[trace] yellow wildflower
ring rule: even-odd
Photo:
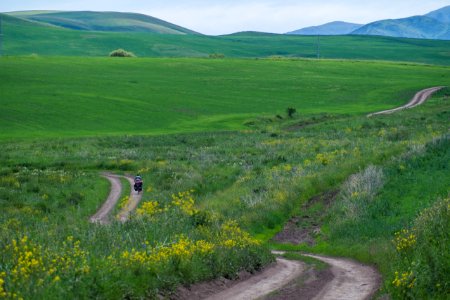
[[[137,215],[141,215],[140,216],[144,215],[148,216],[152,216],[158,213],[162,212],[162,210],[159,206],[159,203],[155,201],[147,201],[142,204],[141,207],[136,210]]]

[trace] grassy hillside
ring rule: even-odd
[[[420,89],[431,86],[448,85],[450,72],[448,67],[369,62],[296,60],[188,59],[53,58],[31,58],[5,57],[0,59],[0,104],[2,108],[0,115],[0,137],[66,136],[136,133],[157,133],[244,128],[249,117],[262,114],[284,114],[287,107],[295,107],[301,115],[315,113],[361,114],[394,107],[406,102]]]
[[[134,13],[108,12],[76,11],[63,12],[55,11],[30,11],[26,12],[16,12],[8,13],[9,15],[18,17],[33,21],[36,21],[70,29],[93,31],[106,31],[129,32],[144,32],[164,34],[196,34],[195,32],[168,22],[146,15]]]
[[[129,135],[82,138],[51,138],[1,141],[0,164],[0,263],[1,293],[8,296],[15,293],[20,297],[50,299],[73,298],[87,299],[160,298],[179,286],[220,276],[235,278],[240,270],[254,271],[271,262],[266,245],[251,238],[246,233],[269,239],[295,211],[308,216],[309,224],[322,221],[312,213],[329,211],[326,203],[313,202],[312,211],[305,212],[303,208],[309,199],[326,191],[340,189],[343,182],[352,174],[362,172],[370,163],[378,166],[386,175],[386,191],[355,219],[337,218],[342,224],[325,226],[316,234],[317,246],[311,249],[302,244],[299,249],[351,255],[378,265],[386,276],[386,285],[391,285],[394,270],[402,274],[410,270],[397,267],[391,255],[396,250],[392,240],[396,230],[408,227],[417,212],[434,205],[435,197],[447,195],[449,145],[444,136],[448,130],[448,88],[423,106],[394,115],[371,118],[357,115],[299,114],[291,118],[259,115],[251,120],[253,126],[241,131],[188,133],[156,136]],[[138,172],[144,177],[145,191],[141,210],[126,225],[118,222],[106,227],[89,224],[88,220],[108,194],[108,182],[99,176],[101,170],[110,170],[120,174]],[[448,273],[442,272],[438,282],[442,288],[434,286],[433,296],[445,295]],[[439,243],[428,243],[424,238],[420,245],[447,247],[449,239],[439,239]],[[129,72],[122,72],[125,79],[135,80]],[[235,85],[234,91],[243,92],[247,87]],[[328,98],[316,98],[325,108]],[[431,273],[436,274],[434,264],[427,264]],[[94,118],[101,122],[101,109]],[[416,160],[410,159],[422,153],[423,157]],[[339,233],[347,226],[351,232]],[[428,196],[428,187],[431,183],[433,187]]]
[[[270,35],[247,33],[216,37],[193,35],[162,35],[142,33],[100,32],[91,32],[71,30],[46,26],[42,23],[30,22],[25,20],[3,15],[4,47],[4,55],[29,55],[33,54],[42,55],[77,56],[107,56],[110,51],[119,48],[123,48],[134,53],[139,56],[164,57],[206,57],[212,53],[222,53],[229,57],[262,57],[275,56],[317,58],[317,38],[312,36]],[[435,64],[450,65],[450,41],[440,41],[405,39],[382,37],[356,36],[325,36],[320,38],[320,54],[322,58],[333,58],[402,61],[408,61]]]

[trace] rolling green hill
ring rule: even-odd
[[[417,91],[425,87],[449,84],[450,69],[446,67],[372,62],[296,60],[203,59],[93,58],[73,58],[5,57],[0,59],[0,126],[1,130],[0,137],[73,136],[120,134],[141,134],[238,129],[245,128],[244,123],[250,118],[261,115],[284,114],[286,107],[294,107],[302,114],[328,113],[341,114],[362,114],[394,107],[404,103]]]
[[[198,34],[190,30],[150,16],[134,13],[110,12],[76,11],[61,12],[59,11],[26,11],[24,12],[16,12],[8,13],[9,15],[53,25],[65,28],[77,30],[96,31],[131,32],[144,32],[164,34]]]
[[[253,33],[249,32],[217,37],[197,35],[168,35],[124,32],[99,32],[72,30],[52,26],[43,23],[28,21],[24,19],[2,15],[4,36],[3,55],[20,55],[93,56],[107,56],[110,51],[119,48],[123,48],[134,53],[138,56],[157,57],[206,57],[212,53],[222,53],[229,57],[266,57],[273,56],[317,58],[317,37]],[[322,58],[408,61],[435,64],[450,65],[450,41],[436,41],[364,36],[325,36],[320,38],[320,54]]]

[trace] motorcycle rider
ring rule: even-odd
[[[138,192],[138,194],[141,190],[142,191],[143,182],[142,177],[138,174],[139,175],[135,176],[134,181],[134,190]]]

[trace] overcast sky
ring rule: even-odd
[[[317,25],[336,20],[357,23],[367,23],[381,19],[406,17],[414,15],[421,15],[450,4],[450,0],[296,0],[288,0],[284,1],[276,0],[176,0],[123,0],[119,1],[111,0],[0,0],[0,11],[5,12],[23,10],[86,10],[136,12],[150,15],[205,34],[216,35],[248,30],[281,33],[291,31],[305,27]]]

